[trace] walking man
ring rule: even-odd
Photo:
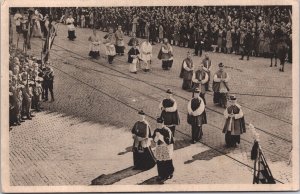
[[[172,46],[168,43],[168,39],[164,38],[163,41],[163,43],[158,55],[158,59],[162,60],[162,69],[165,70],[170,70],[172,66],[173,62],[173,50]]]
[[[200,96],[199,94],[200,92],[198,88],[196,88],[194,97],[188,103],[188,113],[187,120],[188,124],[190,124],[192,128],[192,138],[191,143],[194,144],[201,139],[203,135],[202,126],[203,124],[207,124],[207,119],[205,109],[205,104],[203,100]]]
[[[227,102],[227,95],[229,91],[228,83],[229,77],[229,75],[224,71],[224,67],[223,63],[220,63],[219,65],[219,69],[215,74],[213,80],[213,90],[214,92],[213,101],[215,104],[219,104],[222,107],[226,108]]]
[[[180,124],[180,121],[178,112],[177,108],[177,104],[174,98],[173,97],[173,93],[169,88],[166,92],[167,96],[160,104],[159,107],[162,112],[160,117],[163,119],[165,125],[172,131],[172,135],[175,136],[175,127]]]
[[[143,42],[140,47],[141,53],[141,59],[143,62],[144,66],[144,70],[145,72],[149,72],[150,71],[150,67],[152,55],[152,46],[150,42],[149,41],[149,37],[147,37],[146,41]]]
[[[120,26],[118,26],[118,30],[115,32],[116,44],[116,54],[122,56],[124,55],[124,50],[125,46],[124,42],[123,38],[124,40],[124,32],[123,34],[122,27]]]
[[[157,180],[160,184],[164,184],[164,183],[167,179],[171,179],[173,176],[174,168],[172,159],[173,155],[174,145],[174,139],[172,133],[170,129],[164,125],[164,122],[162,118],[160,117],[161,118],[157,118],[157,123],[161,125],[156,129],[155,130],[153,135],[153,139],[156,144],[156,150],[155,154],[157,162],[158,177]]]
[[[204,67],[203,68],[206,72],[208,76],[208,80],[205,85],[205,90],[208,91],[212,91],[209,88],[209,84],[211,77],[211,59],[209,58],[209,54],[207,53],[205,53],[205,56],[202,62]]]
[[[234,147],[238,146],[235,144],[240,144],[240,136],[241,134],[246,132],[246,130],[244,116],[243,112],[240,105],[236,103],[236,97],[232,95],[229,99],[229,105],[224,112],[224,115],[226,119],[223,130],[223,133],[225,133],[225,140],[227,147]]]
[[[187,58],[183,60],[182,67],[180,75],[183,79],[182,89],[185,90],[190,91],[192,88],[192,80],[194,65],[193,67],[193,62],[191,57],[191,53],[189,51],[187,54]]]
[[[153,153],[151,149],[151,141],[152,137],[149,123],[147,122],[145,118],[145,114],[142,110],[137,113],[141,116],[141,119],[135,123],[131,131],[132,132],[132,136],[134,140],[133,147],[133,155],[134,169],[139,170],[147,170],[152,168],[156,164]]]
[[[205,93],[206,93],[205,86],[208,81],[208,75],[205,71],[203,67],[203,63],[199,64],[198,69],[195,71],[194,71],[192,79],[193,84],[193,88],[198,88],[200,92],[200,96],[203,100],[206,106]]]

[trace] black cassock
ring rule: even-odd
[[[143,170],[147,170],[155,166],[156,162],[152,151],[150,146],[146,146],[147,143],[144,142],[148,141],[150,141],[145,138],[151,138],[151,132],[149,126],[145,122],[141,121],[137,121],[134,125],[131,131],[135,136],[133,146],[133,154],[134,168],[136,169]]]
[[[166,125],[178,125],[180,124],[179,113],[178,115],[178,110],[177,110],[173,112],[170,112],[162,111],[161,116],[163,118],[165,126]],[[169,108],[174,106],[175,101],[171,99],[164,99],[162,102],[162,106],[165,108]]]
[[[168,146],[172,146],[171,144],[174,144],[174,138],[172,134],[167,127],[162,127],[164,128],[159,128],[155,129],[153,136],[154,141],[155,140],[156,134],[156,132],[160,133],[163,137],[163,142],[160,140],[157,141],[156,153],[157,152],[159,151],[159,148],[162,153],[163,153],[163,158],[159,158],[162,157],[162,154],[160,154],[160,157],[157,157],[157,165],[158,175],[161,180],[165,180],[171,178],[172,178],[174,172],[174,168],[172,159],[173,158],[169,157],[171,153],[169,152],[173,152],[173,147],[172,148],[172,150],[169,150]],[[165,151],[161,151],[163,150],[165,150]]]
[[[203,124],[207,124],[207,119],[205,109],[204,110],[201,114],[196,116],[190,115],[188,114],[187,118],[187,122],[192,126],[192,140],[194,141],[198,141],[202,138],[203,134],[202,127]],[[191,101],[191,107],[192,111],[195,111],[200,108],[201,103],[204,103],[204,101],[197,98],[193,98]]]

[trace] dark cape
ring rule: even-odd
[[[161,180],[165,180],[171,178],[172,178],[174,172],[174,168],[172,159],[168,160],[157,160],[157,165],[158,175]],[[171,132],[170,134],[170,129],[168,129],[165,127],[161,128],[159,128],[155,129],[153,136],[153,140],[156,136],[156,132],[160,133],[163,136],[164,140],[164,141],[167,145],[174,144],[174,138],[172,134]],[[161,143],[160,140],[156,143],[159,145],[163,143],[162,142]]]
[[[196,116],[190,115],[188,113],[187,118],[187,120],[188,124],[193,125],[202,126],[200,125],[207,124],[207,118],[205,110],[200,115]],[[191,109],[194,111],[198,109],[200,107],[201,103],[205,103],[203,101],[198,99],[199,98],[193,98],[191,102]]]
[[[185,70],[183,67],[184,62],[186,62],[186,64],[192,63],[191,64],[193,67],[193,61],[187,58],[183,60],[181,68],[180,76],[178,77],[183,78],[184,78],[185,75],[184,75],[186,71]]]
[[[167,125],[179,125],[180,123],[180,119],[179,117],[178,110],[177,110],[173,112],[166,112],[164,109],[161,113],[161,117],[164,121],[164,124]],[[173,107],[173,106],[175,102],[171,99],[164,99],[162,103],[162,105],[164,108],[168,108]]]
[[[151,169],[151,168],[155,166],[156,163],[154,155],[151,149],[151,147],[143,147],[140,142],[136,139],[135,138],[133,145],[133,153],[134,169],[145,170]],[[138,137],[145,138],[151,138],[151,132],[149,127],[145,122],[141,121],[137,121],[134,125],[131,131],[132,133]],[[148,137],[147,135],[148,133]]]
[[[139,50],[136,48],[137,49],[131,48],[128,53],[128,63],[132,63],[133,61],[133,57],[132,59],[131,55],[136,55],[140,54]]]
[[[170,144],[174,144],[174,136],[173,138],[172,133],[170,134],[167,128],[168,127],[162,127],[164,128],[159,128],[155,129],[155,130],[152,137],[154,139],[156,135],[156,132],[159,132],[164,138],[165,143],[169,145]]]

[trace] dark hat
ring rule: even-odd
[[[219,63],[218,67],[219,66],[220,67],[224,67],[223,63]]]
[[[137,113],[141,115],[145,115],[145,114],[143,110],[141,110]]]
[[[173,94],[173,93],[171,89],[169,89],[165,92],[169,94]]]
[[[163,123],[163,119],[160,117],[159,117],[156,119],[157,123]]]
[[[200,90],[197,88],[195,88],[194,93],[200,93]]]
[[[228,98],[231,100],[236,100],[236,97],[233,95],[232,95]]]

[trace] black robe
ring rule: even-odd
[[[149,126],[149,125],[142,121],[137,121],[134,125],[131,131],[135,136],[135,139],[133,145],[133,156],[134,168],[137,169],[142,170],[146,170],[150,169],[155,166],[156,162],[152,151],[150,146],[146,147],[142,145],[141,141],[138,141],[138,138],[151,138],[151,132]]]
[[[128,53],[128,63],[132,63],[133,61],[133,57],[132,59],[131,55],[139,55],[140,53],[138,49],[137,48],[135,49],[136,48],[131,48]]]
[[[205,124],[207,124],[207,118],[205,110],[200,115],[196,116],[190,115],[188,113],[188,117],[187,120],[188,124],[193,125],[199,126]],[[200,107],[201,103],[205,103],[201,100],[201,101],[197,98],[193,98],[191,102],[191,109],[194,111],[198,109]]]
[[[173,112],[166,112],[164,109],[161,114],[161,118],[164,120],[164,124],[167,125],[178,125],[180,124],[179,113],[178,115],[178,110],[177,110]],[[174,100],[170,99],[165,99],[162,101],[162,105],[164,108],[168,108],[173,107],[173,106],[175,102]]]
[[[172,178],[174,172],[174,168],[172,159],[168,160],[157,160],[157,165],[158,175],[161,180],[165,180],[171,178]],[[174,144],[174,138],[172,134],[171,132],[170,134],[170,129],[168,129],[165,127],[161,128],[159,128],[155,129],[153,136],[153,140],[156,136],[156,132],[160,133],[163,136],[165,144],[170,145],[170,144]],[[160,145],[164,143],[159,140],[158,140],[157,144]]]

